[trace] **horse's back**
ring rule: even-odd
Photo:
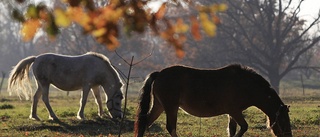
[[[229,111],[238,109],[241,110],[253,105],[254,99],[259,94],[260,90],[267,90],[270,88],[263,78],[258,76],[255,72],[251,72],[251,70],[247,70],[239,65],[233,65],[222,68],[209,70],[198,69],[181,66],[175,66],[167,68],[161,71],[154,82],[153,91],[155,95],[162,99],[162,102],[170,102],[175,101],[180,104],[181,107],[189,113],[197,116],[204,117],[223,114]],[[261,80],[263,84],[259,83],[258,85],[265,85],[262,87],[257,86],[257,79]]]
[[[43,54],[38,56],[35,61],[33,65],[34,67],[32,68],[37,69],[42,68],[50,71],[51,70],[60,70],[58,71],[65,70],[72,70],[76,71],[79,70],[84,69],[92,71],[95,70],[99,70],[107,65],[106,63],[107,62],[102,59],[96,56],[89,54],[80,55],[76,56],[71,56],[56,54],[50,53],[46,53],[48,54]],[[94,68],[99,68],[97,69]]]
[[[105,76],[106,71],[107,67],[105,61],[95,56],[85,54],[77,56],[69,56],[57,54],[48,53],[44,54],[38,56],[35,61],[33,65],[33,72],[37,80],[46,83],[50,83],[63,90],[76,90],[82,87],[82,84],[90,82],[94,84],[98,81],[102,81],[104,75]]]
[[[200,69],[182,66],[174,66],[161,70],[157,80],[161,81],[161,83],[166,83],[166,85],[172,85],[180,83],[183,84],[180,86],[186,86],[191,88],[196,87],[194,88],[204,87],[208,87],[216,89],[214,90],[226,88],[230,88],[231,85],[237,88],[242,87],[246,87],[250,86],[251,87],[256,85],[269,88],[270,84],[260,75],[253,70],[249,68],[240,65],[234,64],[236,65],[230,65],[222,68],[214,69]]]

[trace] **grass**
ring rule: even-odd
[[[107,117],[103,118],[99,118],[97,114],[97,107],[91,94],[88,98],[88,102],[85,108],[85,115],[87,119],[83,121],[76,119],[76,115],[79,106],[80,92],[73,92],[67,97],[66,92],[60,91],[55,91],[50,93],[50,103],[56,114],[60,118],[59,122],[47,120],[48,114],[43,102],[40,100],[38,107],[38,115],[43,121],[34,121],[28,119],[31,105],[31,101],[21,101],[15,96],[8,96],[6,92],[0,93],[0,136],[27,136],[68,137],[91,136],[118,136],[120,121],[112,120]],[[281,97],[286,104],[290,105],[290,114],[293,136],[303,137],[307,136],[316,137],[320,136],[320,91],[313,89],[305,90],[306,96],[300,96],[299,89],[291,89],[292,95],[289,96],[281,95]],[[200,137],[198,136],[209,137],[215,136],[220,137],[227,136],[226,128],[228,119],[226,115],[209,118],[200,118],[189,115],[180,110],[178,117],[178,122],[177,126],[178,134],[183,137],[187,136]],[[266,117],[258,108],[251,107],[243,112],[249,125],[249,129],[244,136],[270,136],[272,135],[266,127]],[[129,90],[127,112],[121,136],[128,137],[133,136],[133,127],[138,98],[138,92],[139,85],[133,85]],[[165,116],[163,113],[159,118],[146,133],[146,136],[153,136],[158,137],[165,136],[169,136],[165,128]],[[295,90],[298,92],[294,95]]]

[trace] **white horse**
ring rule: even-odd
[[[41,120],[37,115],[37,105],[40,97],[42,96],[42,99],[49,113],[49,119],[58,120],[49,103],[49,89],[50,83],[61,90],[70,91],[77,90],[82,88],[82,91],[80,103],[80,108],[77,114],[77,119],[84,119],[84,109],[90,89],[91,89],[95,98],[98,108],[98,115],[101,116],[104,114],[100,95],[99,86],[102,86],[105,92],[107,109],[109,110],[109,114],[111,118],[120,118],[124,115],[121,109],[121,102],[123,98],[122,87],[123,85],[118,73],[110,63],[109,59],[104,55],[92,52],[78,56],[68,56],[49,53],[36,56],[30,56],[20,61],[13,69],[9,77],[8,86],[9,91],[19,88],[18,96],[22,92],[25,96],[28,95],[26,90],[31,88],[26,87],[24,83],[26,79],[29,87],[31,85],[28,79],[29,75],[29,69],[32,64],[32,69],[37,85],[37,89],[33,97],[33,102],[32,102],[30,118],[36,120]]]

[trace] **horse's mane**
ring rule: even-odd
[[[109,59],[110,58],[108,58],[104,55],[100,53],[94,52],[88,52],[84,55],[91,55],[99,58],[103,60],[108,64],[109,64],[109,65],[114,71],[117,78],[118,76],[119,82],[123,85],[124,85],[122,80],[121,79],[121,78],[119,74],[117,71],[117,70],[111,63]]]
[[[259,75],[254,69],[248,66],[243,65],[239,64],[231,64],[227,66],[231,67],[238,68],[246,71],[250,73]]]
[[[110,58],[108,58],[104,55],[100,53],[94,52],[87,52],[86,55],[91,55],[99,58],[105,61],[111,65],[111,63],[109,59]]]
[[[228,65],[228,67],[237,69],[244,70],[244,72],[248,73],[246,74],[250,74],[255,77],[253,78],[260,81],[265,85],[263,86],[269,86],[269,87],[271,86],[269,82],[263,77],[255,70],[252,68],[248,66],[246,66],[239,64],[230,64],[232,65]]]

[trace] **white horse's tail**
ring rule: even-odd
[[[31,84],[29,80],[29,71],[30,67],[35,60],[36,58],[36,56],[30,56],[26,58],[21,60],[12,70],[9,77],[8,82],[8,89],[10,96],[12,93],[12,92],[19,96],[20,100],[24,97],[27,99],[25,100],[29,100],[30,98],[28,91],[31,93],[32,91]]]

